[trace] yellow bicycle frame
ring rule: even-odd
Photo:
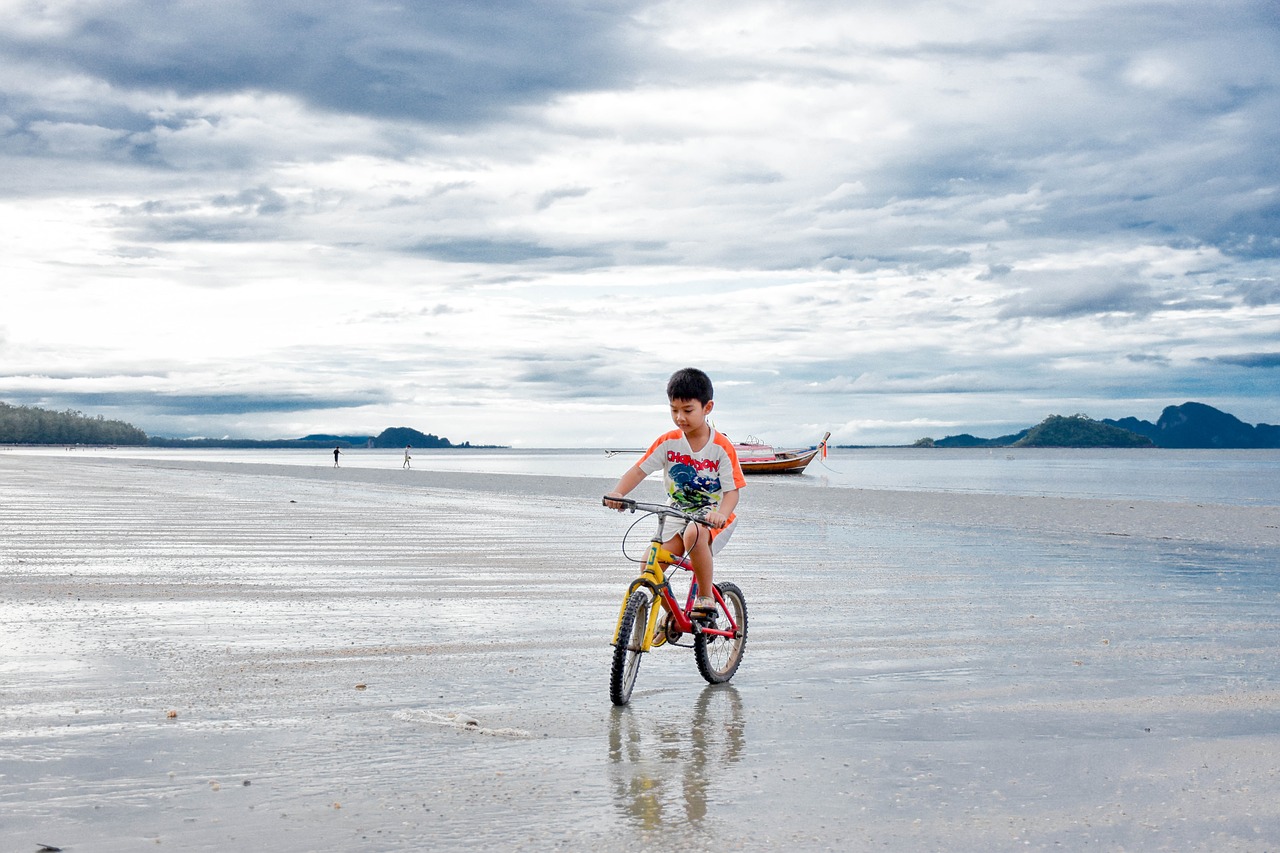
[[[628,602],[635,591],[641,587],[650,590],[651,597],[648,621],[641,648],[642,653],[651,649],[657,621],[662,610],[662,598],[661,591],[666,584],[665,569],[680,558],[662,546],[660,541],[651,541],[641,573],[630,585],[622,600],[615,628],[613,644],[627,641],[619,636],[622,619]]]

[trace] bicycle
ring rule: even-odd
[[[658,516],[658,527],[648,546],[640,575],[632,581],[622,602],[612,644],[614,648],[610,677],[610,699],[618,706],[628,704],[636,680],[642,655],[657,647],[667,645],[693,648],[699,672],[709,684],[720,684],[730,680],[740,665],[747,638],[747,609],[742,591],[732,582],[713,583],[714,600],[726,623],[723,627],[714,615],[705,615],[692,608],[698,592],[696,580],[692,580],[684,604],[679,604],[671,587],[668,569],[673,567],[692,572],[691,561],[664,548],[664,526],[669,518],[710,526],[702,515],[663,505],[643,503],[627,498],[605,497],[604,501],[618,502],[633,513],[638,510]],[[684,646],[679,642],[686,635],[691,635],[693,643]]]

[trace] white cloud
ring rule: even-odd
[[[700,363],[718,380],[721,424],[781,441],[806,441],[833,424],[841,442],[906,442],[930,431],[1011,432],[1055,412],[1154,418],[1163,405],[1198,398],[1252,421],[1274,420],[1277,210],[1276,123],[1280,78],[1275,23],[1264,0],[1211,9],[1189,1],[1041,5],[1005,0],[999,4],[795,3],[438,5],[361,15],[345,4],[228,4],[197,14],[140,3],[0,5],[0,242],[7,288],[0,342],[0,399],[106,411],[153,432],[279,436],[409,425],[464,441],[535,444],[633,444],[664,423],[663,380],[674,367]]]

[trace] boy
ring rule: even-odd
[[[711,507],[705,518],[713,529],[692,523],[664,544],[669,551],[686,554],[691,561],[699,592],[694,604],[694,609],[713,617],[716,609],[713,593],[713,557],[728,541],[736,520],[735,509],[745,480],[732,443],[706,423],[714,405],[712,381],[702,370],[685,368],[671,375],[667,388],[672,420],[677,427],[656,439],[636,465],[625,473],[603,503],[622,512],[624,505],[608,499],[624,497],[653,472],[662,468],[670,505],[688,509]]]

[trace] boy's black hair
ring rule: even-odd
[[[667,387],[667,393],[669,400],[697,400],[702,406],[713,400],[713,388],[711,380],[706,373],[696,368],[689,367],[677,371],[670,377]]]

